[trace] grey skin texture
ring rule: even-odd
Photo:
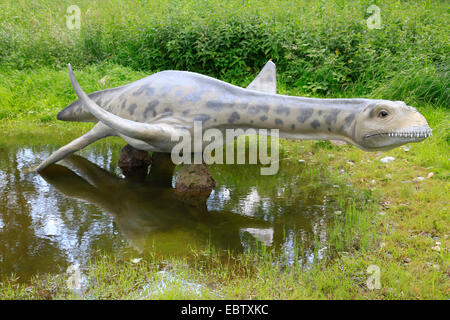
[[[425,119],[415,108],[407,106],[404,102],[372,99],[323,99],[299,97],[276,94],[275,65],[269,61],[261,72],[248,88],[243,88],[200,74],[182,71],[166,71],[160,72],[125,86],[88,96],[82,91],[69,65],[69,73],[75,92],[80,99],[59,113],[57,119],[73,121],[99,121],[95,127],[85,136],[79,138],[57,151],[40,165],[36,170],[41,170],[50,164],[104,136],[111,135],[118,135],[135,148],[142,150],[170,153],[177,141],[172,141],[171,136],[181,136],[188,132],[193,135],[193,121],[201,121],[203,130],[215,128],[225,132],[226,129],[279,129],[281,138],[317,140],[344,140],[366,151],[388,150],[406,143],[422,141],[432,133]]]
[[[98,122],[89,132],[57,150],[35,169],[39,171],[98,140],[110,136],[122,136],[127,141],[132,141],[132,138],[126,137],[100,122],[89,111],[83,104],[81,100],[77,100],[58,113],[57,118],[63,121],[90,122]],[[128,87],[143,81],[141,80],[124,86],[95,92],[87,95],[93,100],[107,110],[111,112],[122,109],[134,111],[137,106],[124,104],[127,101],[126,96]],[[276,93],[276,65],[269,60],[264,67],[253,81],[249,84],[247,88],[254,90]],[[159,103],[154,100],[148,102],[143,113],[144,116],[156,116],[159,109],[156,108]],[[183,116],[187,113],[185,109],[181,116]],[[208,116],[203,116],[204,120]],[[199,117],[202,117],[200,113]]]

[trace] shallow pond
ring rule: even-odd
[[[27,170],[37,165],[51,153],[64,143],[53,137],[37,138],[30,142],[10,136],[0,142],[0,278],[15,273],[23,282],[35,274],[64,272],[70,264],[85,267],[98,252],[139,255],[149,251],[162,255],[187,255],[194,249],[213,247],[218,250],[229,249],[236,255],[262,245],[272,248],[286,256],[289,263],[298,258],[303,263],[309,263],[325,254],[327,246],[327,224],[337,209],[337,186],[325,179],[306,179],[304,174],[307,167],[304,163],[293,161],[282,161],[277,176],[260,176],[258,165],[214,165],[209,168],[218,185],[206,201],[193,204],[173,192],[174,181],[169,181],[166,185],[149,179],[142,181],[125,179],[117,166],[118,158],[123,143],[99,142],[83,150],[76,155],[51,167],[42,175]],[[294,245],[301,245],[303,254],[299,256],[294,255]]]

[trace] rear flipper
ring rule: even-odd
[[[36,171],[40,171],[52,164],[75,152],[100,139],[109,136],[116,135],[112,129],[100,122],[98,122],[89,132],[57,150],[36,168]]]

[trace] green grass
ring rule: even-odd
[[[306,269],[300,263],[285,269],[275,262],[278,258],[266,249],[236,256],[210,248],[194,250],[187,258],[174,258],[149,255],[135,264],[131,260],[142,256],[115,257],[102,255],[94,259],[87,273],[88,281],[87,290],[81,298],[91,299],[179,298],[280,299],[448,299],[450,295],[448,184],[449,180],[449,50],[448,3],[431,1],[393,1],[375,2],[381,9],[383,29],[370,30],[365,26],[366,9],[374,1],[276,1],[276,7],[272,1],[136,1],[132,3],[120,0],[105,2],[78,1],[82,14],[82,29],[70,32],[65,26],[65,11],[72,1],[5,1],[0,6],[0,139],[7,139],[8,135],[45,144],[41,137],[57,131],[63,144],[88,130],[93,125],[56,122],[56,113],[76,98],[64,66],[71,61],[82,88],[88,92],[125,84],[162,69],[181,69],[202,72],[245,87],[269,58],[277,64],[279,92],[292,95],[324,97],[366,97],[402,100],[415,107],[425,116],[433,130],[433,137],[412,146],[408,152],[400,148],[385,153],[367,153],[351,146],[335,146],[327,142],[300,142],[282,141],[282,161],[294,162],[301,158],[313,163],[304,173],[305,179],[324,176],[338,185],[349,184],[358,191],[351,200],[343,191],[338,198],[340,212],[329,226],[328,242],[336,257]],[[67,274],[36,277],[24,285],[12,276],[0,284],[0,299],[80,298],[66,287]],[[371,290],[367,287],[368,269],[371,264],[380,267],[381,289]],[[165,292],[150,291],[161,281],[170,281]],[[387,155],[395,157],[395,161],[385,164],[378,160]],[[297,243],[296,251],[301,253],[302,245]]]
[[[278,2],[249,0],[217,1],[122,1],[77,1],[81,14],[81,29],[71,30],[66,26],[66,10],[73,2],[47,0],[38,2],[5,0],[0,6],[0,66],[15,69],[34,69],[42,65],[60,69],[70,62],[76,69],[94,63],[109,61],[135,70],[150,71],[168,69],[183,69],[239,81],[257,72],[269,58],[277,64],[282,82],[302,89],[306,94],[335,95],[347,91],[351,94],[365,95],[382,85],[386,86],[391,82],[401,85],[403,92],[419,83],[428,82],[415,94],[429,102],[446,107],[449,99],[448,70],[449,35],[448,20],[449,7],[447,2],[423,1],[410,2],[389,0],[378,3],[382,20],[382,29],[367,29],[367,19],[370,15],[366,10],[374,1],[356,1],[349,3],[340,0],[315,2],[302,0]],[[403,93],[387,88],[390,94]],[[412,78],[405,84],[399,83],[405,78]],[[440,75],[437,81],[434,76],[435,72]]]

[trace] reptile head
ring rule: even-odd
[[[432,132],[426,120],[415,108],[408,106],[403,101],[390,101],[382,100],[369,104],[360,111],[356,118],[355,131],[355,142],[361,148],[368,151],[384,150],[388,150],[407,143],[415,142],[419,142],[432,135]]]

